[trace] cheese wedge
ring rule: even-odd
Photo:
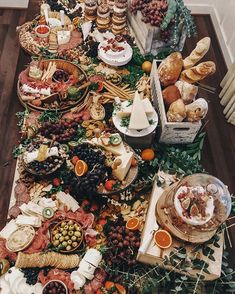
[[[146,99],[141,100],[142,106],[144,109],[146,114],[149,115],[153,114],[153,112],[154,110],[152,105],[149,99],[148,98],[144,98]],[[123,117],[130,116],[132,111],[132,107],[134,106],[131,105],[127,105],[129,106],[123,106],[121,110],[117,112],[118,116],[122,118]]]
[[[140,130],[148,128],[150,125],[148,121],[148,119],[142,104],[139,93],[136,91],[133,103],[132,111],[131,113],[129,127],[127,128],[135,130]]]
[[[130,168],[133,155],[133,152],[128,152],[130,153],[126,153],[120,156],[117,156],[115,160],[115,161],[120,159],[121,160],[121,164],[115,169],[113,169],[112,173],[114,177],[121,181],[125,178]]]
[[[111,144],[107,146],[103,144],[100,138],[93,138],[91,141],[92,143],[105,149],[105,150],[110,152],[114,154],[115,155],[119,155],[123,154],[127,152],[125,147],[122,141],[119,145],[115,146],[111,145]]]
[[[146,114],[149,115],[153,114],[153,112],[154,110],[152,105],[149,99],[147,98],[146,98],[142,100],[142,103]]]
[[[58,31],[57,33],[57,37],[58,45],[60,45],[67,44],[70,40],[70,33],[72,32],[68,31]]]

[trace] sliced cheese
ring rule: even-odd
[[[140,97],[139,93],[136,91],[134,99],[133,104],[132,110],[130,118],[129,129],[140,130],[148,128],[150,125],[148,121],[147,116],[143,107]]]
[[[39,217],[32,216],[18,215],[18,217],[16,219],[16,224],[21,225],[30,225],[34,227],[40,227],[41,225],[41,221]]]
[[[126,117],[131,115],[132,107],[132,105],[127,105],[129,106],[122,106],[121,110],[117,112],[118,116],[122,118],[122,117]]]
[[[105,145],[103,144],[101,139],[99,138],[94,138],[90,141],[94,144],[103,148],[107,151],[113,153],[115,155],[120,155],[127,152],[125,147],[123,143],[122,141],[119,145],[115,146],[111,145],[112,144],[108,145]],[[117,134],[112,134],[115,135]]]
[[[123,181],[126,176],[130,168],[133,155],[133,152],[128,152],[130,153],[126,153],[120,156],[116,157],[115,161],[120,159],[121,160],[121,164],[115,169],[113,169],[113,176],[115,176],[118,180]]]
[[[15,220],[12,220],[8,223],[7,223],[5,227],[1,230],[0,235],[1,238],[8,239],[13,232],[18,228],[18,226],[15,222]]]
[[[56,195],[57,201],[58,199],[62,207],[61,207],[62,209],[65,205],[67,208],[67,209],[72,211],[73,212],[74,212],[79,209],[80,206],[79,206],[77,201],[69,194],[61,191],[59,191],[59,193],[58,191]]]
[[[37,160],[39,154],[39,150],[34,150],[36,151],[28,152],[26,155],[26,162],[29,163],[35,160]],[[58,149],[57,147],[51,147],[50,149],[49,147],[46,153],[46,156],[45,157],[47,158],[51,156],[59,156]]]
[[[70,40],[70,36],[71,32],[69,31],[57,31],[57,35],[58,45],[60,45],[67,44]]]

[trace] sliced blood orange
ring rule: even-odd
[[[88,167],[86,163],[87,162],[82,161],[84,160],[79,160],[76,162],[75,169],[75,174],[78,176],[82,176],[88,171]]]
[[[172,244],[172,238],[169,232],[165,230],[159,230],[155,232],[154,236],[154,240],[157,246],[164,249],[169,248]]]
[[[132,218],[131,218],[127,221],[126,226],[127,229],[132,230],[138,230],[140,226],[140,222],[139,218],[135,217],[134,217]]]

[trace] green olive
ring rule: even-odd
[[[62,244],[65,248],[68,244],[66,241],[63,241]]]
[[[64,230],[62,233],[63,236],[66,236],[68,233],[68,231]]]
[[[70,251],[72,248],[69,244],[66,248],[67,251]]]
[[[67,224],[65,223],[67,222],[63,221],[60,226],[63,227]]]
[[[70,238],[67,234],[64,238],[66,241],[70,239]]]
[[[64,230],[68,230],[69,226],[67,225],[65,225],[64,228]]]
[[[78,246],[78,242],[73,242],[72,244],[72,248],[73,246],[74,248]]]
[[[55,236],[55,239],[59,239],[61,235],[62,234],[57,233]]]
[[[73,236],[74,234],[74,232],[73,231],[69,231],[68,234],[69,236]]]
[[[81,237],[81,232],[77,231],[75,231],[74,234],[76,237]]]
[[[64,228],[62,227],[60,227],[59,230],[61,233],[63,232]]]
[[[76,241],[77,239],[75,235],[71,237],[72,242],[73,241]],[[76,233],[76,232],[75,231],[75,233]]]
[[[60,242],[63,242],[64,240],[64,236],[61,236],[59,239]]]
[[[73,231],[74,229],[74,225],[70,225],[69,228],[70,231]]]
[[[76,226],[76,231],[80,231],[81,229],[79,225],[77,228]]]
[[[68,245],[70,245],[72,244],[72,240],[68,240],[67,244],[68,242]]]
[[[74,225],[74,222],[71,220],[69,220],[68,225]]]
[[[59,244],[59,240],[55,240],[53,243],[53,244],[56,248]]]
[[[57,229],[53,231],[52,234],[55,235],[60,232],[58,231]]]

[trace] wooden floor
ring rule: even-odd
[[[18,111],[24,110],[18,101],[16,91],[16,83],[19,72],[23,69],[30,59],[19,47],[18,39],[15,30],[17,26],[34,17],[39,12],[39,1],[34,0],[30,0],[29,10],[0,10],[0,229],[4,224],[6,219],[15,167],[15,161],[12,157],[12,148],[17,143],[18,137],[17,120],[14,114]],[[202,83],[217,88],[217,94],[211,94],[204,91],[200,91],[200,97],[206,98],[209,103],[209,112],[206,120],[208,121],[205,128],[207,133],[206,141],[203,153],[203,163],[206,170],[213,175],[218,177],[228,185],[231,192],[235,194],[235,156],[234,152],[235,146],[235,136],[234,127],[226,122],[222,112],[223,109],[219,103],[218,95],[219,91],[219,84],[226,72],[226,67],[214,29],[209,16],[196,15],[195,18],[198,30],[198,37],[187,41],[185,49],[185,54],[191,51],[194,47],[198,39],[206,36],[210,36],[212,40],[211,48],[206,57],[207,60],[213,60],[217,65],[217,73],[212,77],[207,79]]]

